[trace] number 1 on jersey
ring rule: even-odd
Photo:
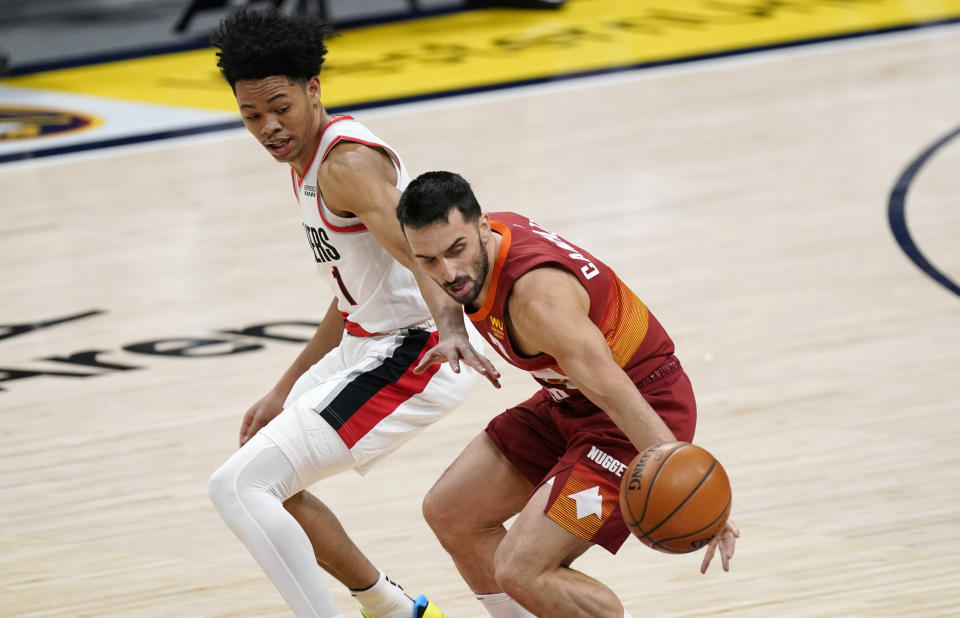
[[[332,275],[336,280],[341,291],[346,300],[352,305],[356,305],[357,304],[347,289],[345,285],[339,270],[336,266],[332,266]]]

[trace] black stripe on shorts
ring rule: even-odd
[[[403,336],[403,340],[390,357],[386,358],[383,363],[371,370],[356,375],[319,414],[336,430],[340,430],[343,425],[372,398],[385,388],[395,383],[408,371],[423,352],[432,333],[421,329],[409,329]]]

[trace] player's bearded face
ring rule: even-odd
[[[478,254],[464,273],[458,276],[452,281],[443,284],[444,290],[457,302],[466,305],[470,305],[478,298],[489,270],[489,261],[486,249],[478,231],[477,235],[478,245]]]

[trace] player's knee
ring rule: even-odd
[[[496,551],[494,558],[494,577],[500,589],[515,600],[524,599],[533,583],[536,573],[528,570],[519,556],[514,552],[501,544]]]
[[[446,492],[435,484],[425,495],[421,506],[423,515],[427,523],[442,542],[448,537],[454,534],[453,525],[456,519],[452,512],[455,507],[447,498]]]
[[[222,514],[230,510],[231,506],[239,503],[239,496],[236,487],[236,480],[235,475],[230,472],[226,465],[221,465],[210,477],[208,481],[208,494],[211,500],[217,509]]]
[[[240,502],[240,491],[237,481],[237,474],[229,465],[229,460],[214,471],[207,483],[207,493],[210,497],[210,500],[221,514],[239,506]]]

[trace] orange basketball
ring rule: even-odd
[[[620,490],[620,507],[627,526],[643,543],[654,549],[668,553],[688,553],[705,546],[723,527],[730,513],[732,496],[727,474],[719,462],[704,448],[685,442],[674,442],[654,445],[638,455],[623,473]]]

